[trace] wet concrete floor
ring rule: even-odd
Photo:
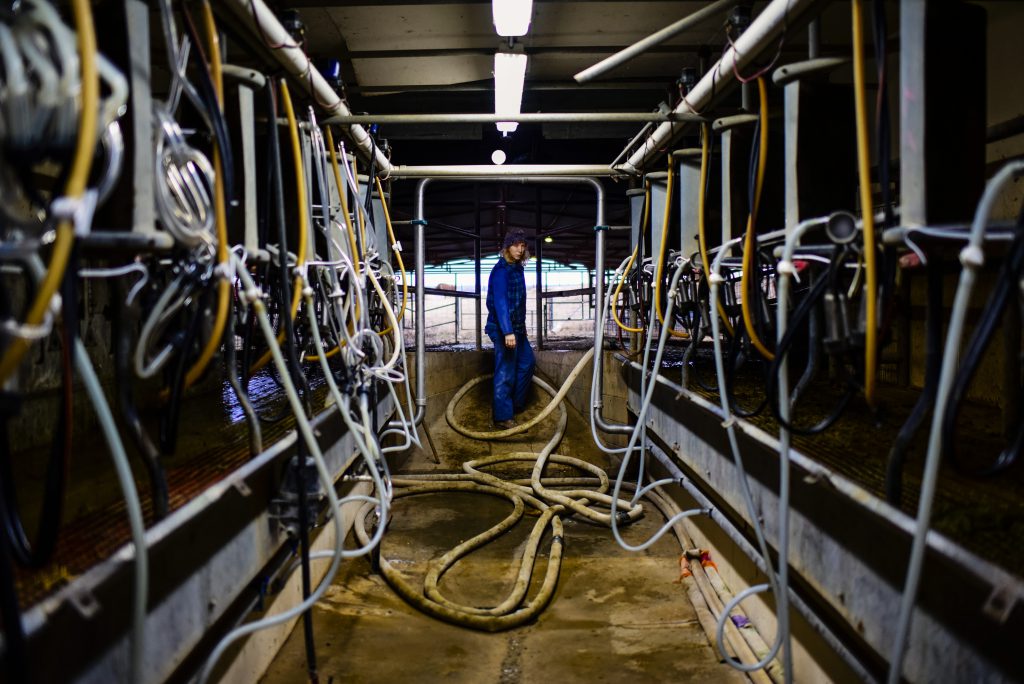
[[[557,592],[537,621],[499,634],[481,633],[435,620],[405,604],[363,558],[345,562],[333,584],[313,612],[319,682],[449,681],[454,682],[631,682],[743,681],[745,677],[718,661],[679,582],[678,545],[670,533],[642,553],[632,553],[619,548],[608,529],[567,517],[565,521],[565,551]],[[463,540],[493,525],[507,514],[510,503],[488,496],[459,492],[399,498],[393,507],[391,524],[382,544],[382,554],[416,583],[424,576],[427,564]],[[532,520],[528,515],[512,531],[462,560],[445,575],[440,588],[451,600],[484,607],[500,602],[510,590]],[[429,426],[442,463],[436,465],[418,451],[398,464],[404,472],[457,471],[464,460],[489,453],[539,450],[555,428],[557,412],[526,434],[495,443],[476,442],[458,435],[441,420]],[[266,684],[308,682],[302,625],[296,626],[263,680]],[[569,407],[569,428],[556,453],[582,457],[607,468],[607,459],[592,446],[587,423]],[[458,412],[470,427],[485,428],[489,422],[489,384],[485,384],[465,398]],[[650,507],[645,517],[622,533],[634,545],[649,537],[665,520]],[[546,555],[535,570],[533,594],[545,569]],[[516,469],[510,476],[528,476],[528,465]],[[539,397],[525,415],[535,414],[541,402]]]

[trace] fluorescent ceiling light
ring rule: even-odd
[[[500,52],[495,54],[494,63],[495,93],[495,113],[499,115],[518,116],[521,111],[521,104],[527,64],[527,55],[519,53],[504,53]],[[519,124],[515,122],[499,122],[496,127],[504,134],[516,131]]]
[[[517,37],[525,35],[530,28],[533,0],[492,0],[492,12],[495,29],[498,35],[504,37]]]

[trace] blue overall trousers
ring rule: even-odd
[[[511,419],[525,407],[535,365],[535,357],[526,335],[525,320],[526,291],[524,270],[522,263],[510,263],[501,257],[489,275],[487,301],[488,317],[485,330],[495,347],[495,368],[493,386],[493,420],[497,422]],[[516,334],[516,347],[511,349],[506,348],[504,338],[506,334]]]

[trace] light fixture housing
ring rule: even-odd
[[[496,165],[501,165],[505,163],[507,156],[505,152],[501,149],[497,149],[492,152],[491,158],[492,162]]]
[[[546,243],[552,243],[553,241],[553,237],[549,235],[547,236],[545,236],[544,241]]]
[[[527,63],[527,56],[520,52],[497,52],[494,59],[495,101],[495,114],[514,117],[520,115]],[[497,129],[506,135],[517,130],[518,122],[497,122]]]
[[[492,10],[493,22],[497,35],[504,37],[519,37],[525,35],[528,31],[531,23],[533,0],[492,0]]]

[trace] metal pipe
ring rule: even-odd
[[[482,341],[483,328],[482,311],[482,286],[481,261],[482,254],[481,229],[480,189],[478,184],[474,188],[475,229],[474,252],[475,302],[475,321],[476,325],[475,344],[477,351],[483,350]]]
[[[540,177],[560,176],[565,177],[606,177],[624,175],[607,165],[573,164],[523,164],[521,165],[465,165],[393,166],[387,176],[391,178],[433,178],[458,179],[473,178],[477,180],[499,180],[513,183],[517,178]]]
[[[808,29],[808,59],[817,59],[820,55],[820,46],[821,22],[820,17],[817,17],[810,22]]]
[[[630,60],[638,55],[686,30],[691,28],[735,6],[735,0],[720,0],[691,14],[620,51],[608,57],[594,65],[578,73],[574,77],[577,83],[585,83]]]
[[[416,248],[416,401],[418,406],[426,406],[425,371],[425,320],[423,316],[423,263],[425,256],[424,240],[426,223],[425,214],[425,191],[432,178],[423,178],[417,185],[415,200]],[[597,283],[601,294],[597,300],[598,311],[603,304],[605,244],[604,240],[605,210],[605,191],[601,181],[592,177],[547,176],[522,177],[514,179],[497,176],[485,177],[475,176],[471,173],[460,176],[453,172],[443,178],[454,181],[463,180],[502,182],[569,184],[588,184],[594,189],[596,196],[596,215],[595,226],[603,229],[596,230],[595,251],[595,261],[600,267]],[[595,422],[599,429],[607,433],[627,434],[633,430],[630,426],[607,421],[602,415],[603,399],[603,356],[601,348],[603,344],[603,328],[595,315],[595,341],[594,380],[597,384],[597,398],[594,409]],[[422,167],[453,170],[479,167]],[[503,167],[481,167],[491,170]]]
[[[270,53],[314,101],[320,107],[330,116],[352,114],[349,109],[314,66],[308,56],[285,29],[270,8],[261,0],[227,0],[225,4],[248,30],[258,43],[265,46]],[[386,175],[392,166],[384,153],[374,145],[368,132],[361,125],[351,125],[346,130],[346,134],[367,157],[375,157],[376,163],[382,174]]]
[[[777,40],[785,27],[792,26],[795,18],[823,0],[772,0],[753,21],[744,33],[724,52],[722,57],[701,79],[673,111],[680,112],[700,112],[712,104],[713,100],[728,92],[730,86],[735,80],[734,69],[739,70],[748,66],[770,44]],[[638,150],[633,153],[624,164],[616,167],[618,171],[632,175],[638,174],[665,149],[670,145],[672,139],[683,132],[683,127],[662,123]]]
[[[415,350],[416,394],[415,399],[417,407],[414,424],[419,424],[424,417],[427,400],[426,387],[425,321],[425,239],[426,221],[424,217],[424,204],[423,199],[426,186],[430,183],[430,179],[423,179],[417,185],[416,193],[415,248]]]
[[[508,121],[522,123],[607,123],[684,122],[701,121],[702,117],[691,112],[554,112],[547,113],[534,112],[524,112],[517,115],[485,113],[441,113],[363,114],[337,115],[324,120],[324,124],[348,125],[353,124],[444,124],[467,123],[495,123]]]
[[[541,350],[545,347],[543,338],[544,328],[543,276],[543,239],[541,235],[543,228],[543,191],[539,186],[536,190],[535,221],[535,246],[536,252],[535,275],[535,313],[537,348]]]

